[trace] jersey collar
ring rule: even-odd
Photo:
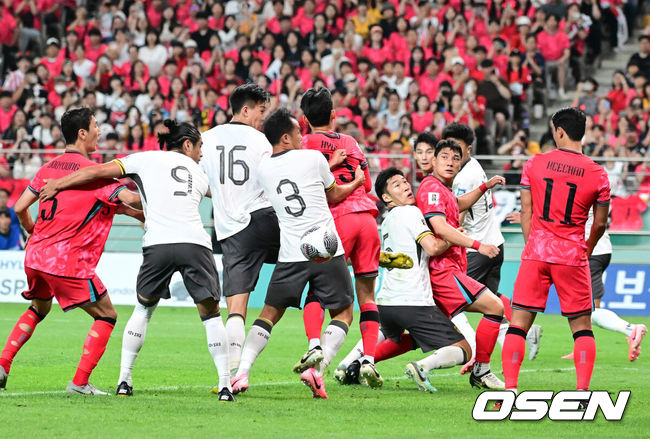
[[[70,149],[65,149],[64,153],[74,153],[83,155],[84,154],[79,151]]]
[[[581,152],[576,151],[564,148],[558,148],[558,150],[562,151],[567,152],[578,155],[583,155],[583,153]]]
[[[277,153],[272,154],[271,157],[277,157],[282,155],[290,151],[291,150],[284,150],[282,151],[281,151]]]
[[[245,124],[245,123],[237,121],[233,121],[229,122],[229,124],[234,125],[238,125],[249,126]]]

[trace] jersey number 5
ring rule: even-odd
[[[568,225],[576,225],[571,220],[572,211],[577,189],[577,185],[575,183],[566,183],[569,188],[569,192],[565,209],[564,219],[560,221],[561,224]],[[544,178],[546,185],[545,195],[542,215],[538,219],[549,222],[554,222],[554,220],[549,217],[554,180],[550,178]]]
[[[45,208],[41,209],[40,214],[40,219],[43,221],[47,221],[52,220],[56,211],[57,207],[57,203],[58,203],[56,198],[51,198],[53,199],[43,202],[41,203],[45,203],[49,201],[52,201],[51,208],[49,215],[46,214],[46,210]]]
[[[282,187],[285,185],[290,185],[293,192],[292,194],[286,196],[285,199],[290,202],[295,200],[300,204],[300,208],[293,210],[289,206],[285,206],[285,211],[289,214],[295,217],[299,217],[302,216],[306,208],[306,205],[303,198],[299,194],[299,189],[297,185],[293,182],[287,179],[282,179],[277,187],[277,194],[282,194]]]
[[[234,160],[234,153],[237,151],[245,151],[247,148],[243,145],[234,145],[228,154],[228,177],[232,182],[234,184],[240,186],[247,182],[249,178],[250,171],[248,166],[244,160]],[[225,184],[225,148],[222,144],[215,147],[220,153],[220,170],[219,174],[221,184]],[[241,167],[243,171],[243,178],[235,178],[235,166]]]

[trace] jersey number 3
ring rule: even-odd
[[[294,209],[290,208],[289,206],[285,206],[285,211],[289,214],[295,217],[299,217],[302,216],[306,208],[306,205],[303,198],[299,194],[299,189],[297,185],[293,182],[287,179],[282,179],[279,183],[276,189],[278,194],[283,194],[283,185],[289,185],[293,192],[285,197],[285,200],[290,201],[288,202],[297,201],[301,207]]]

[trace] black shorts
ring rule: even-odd
[[[589,264],[591,277],[592,295],[592,300],[600,299],[604,296],[605,290],[603,282],[603,274],[610,263],[611,258],[611,254],[603,254],[601,255],[592,255],[589,259]]]
[[[467,252],[467,275],[473,279],[483,284],[491,291],[495,293],[498,292],[501,274],[501,269],[504,259],[504,247],[503,244],[498,247],[500,251],[496,257],[491,259],[477,252]]]
[[[223,258],[224,295],[228,297],[239,294],[252,292],[255,288],[263,263],[276,263],[280,245],[280,230],[276,214],[272,208],[264,208],[251,213],[251,220],[247,227],[236,234],[221,241]]]
[[[186,287],[195,304],[207,299],[219,301],[220,297],[219,279],[215,262],[211,249],[197,244],[182,243],[155,245],[143,248],[143,263],[140,269],[137,280],[137,294],[149,301],[156,301],[160,299],[167,299],[171,298],[169,286],[172,275],[177,271],[181,273],[185,287]]]
[[[327,262],[321,263],[308,261],[300,262],[277,262],[268,287],[265,303],[274,307],[282,309],[290,307],[300,308],[301,299],[305,286],[309,283],[308,291],[317,297],[322,307],[326,309],[339,309],[351,305],[354,300],[354,292],[349,271],[344,256],[340,255]]]
[[[424,353],[457,343],[465,339],[453,323],[436,306],[378,306],[381,329],[386,338],[398,342],[402,333],[406,329]]]

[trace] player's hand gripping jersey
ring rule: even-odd
[[[86,279],[94,276],[96,267],[106,242],[119,201],[117,195],[126,187],[115,180],[98,180],[59,193],[50,200],[39,202],[36,224],[32,236],[26,249],[25,266],[43,272],[58,276]],[[44,180],[61,178],[82,168],[97,165],[78,151],[68,150],[39,169],[28,187],[37,197],[44,184]]]
[[[582,266],[588,263],[586,252],[585,227],[589,211],[594,203],[609,204],[610,198],[609,182],[605,169],[583,154],[563,149],[557,149],[544,154],[534,156],[525,165],[520,184],[522,189],[531,191],[533,210],[529,237],[522,254],[522,260],[532,260],[574,266]]]
[[[333,132],[318,132],[303,137],[303,147],[321,152],[326,158],[328,162],[336,150],[344,149],[346,153],[346,160],[332,171],[338,185],[350,183],[355,179],[355,170],[360,165],[366,176],[365,185],[358,188],[339,203],[329,206],[334,218],[350,213],[359,212],[370,212],[376,217],[378,213],[375,203],[368,197],[367,192],[371,190],[372,182],[369,174],[368,163],[356,140],[350,136]]]

